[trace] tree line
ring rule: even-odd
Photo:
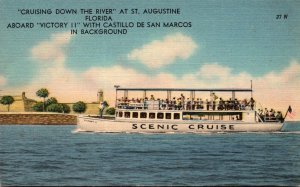
[[[33,107],[32,106],[33,110],[40,112],[45,112],[45,111],[49,112],[66,113],[70,113],[71,111],[71,107],[70,109],[69,105],[63,103],[59,103],[57,99],[54,97],[52,97],[48,98],[48,97],[50,93],[49,92],[46,88],[40,88],[36,93],[37,96],[41,98],[43,98],[43,102],[37,102]],[[79,102],[74,103],[72,107],[73,111],[77,113],[83,113],[85,112],[87,108],[86,103],[85,103],[82,101],[77,101]],[[48,99],[46,100],[47,97]]]
[[[71,107],[70,109],[69,105],[63,103],[59,103],[57,99],[53,97],[48,98],[49,97],[50,93],[47,88],[42,88],[37,91],[36,90],[36,95],[41,98],[43,98],[43,101],[36,102],[32,107],[33,110],[39,112],[49,112],[66,113],[70,113],[71,111]],[[87,107],[86,103],[82,101],[78,101],[72,105],[72,110],[77,113],[83,113],[86,111]],[[0,100],[0,104],[7,105],[7,109],[9,113],[10,107],[10,105],[14,103],[15,101],[13,97],[8,95],[4,95]],[[106,110],[106,114],[113,115],[114,115],[115,111],[116,110],[112,107]],[[101,108],[99,112],[100,112],[102,116],[102,113],[104,109],[105,108]],[[105,107],[109,106],[107,102],[105,100]]]

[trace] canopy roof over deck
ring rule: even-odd
[[[231,89],[225,88],[207,88],[203,89],[191,88],[126,88],[116,87],[116,90],[119,91],[192,91],[209,92],[252,92],[252,88],[229,88]]]
[[[116,85],[114,86],[116,90],[116,101],[117,99],[117,92],[120,91],[124,91],[124,97],[127,97],[128,95],[128,91],[140,91],[144,92],[144,99],[146,96],[147,91],[162,91],[167,92],[167,98],[170,99],[171,97],[171,92],[176,92],[180,91],[185,92],[190,92],[190,98],[195,98],[195,92],[212,92],[210,93],[217,92],[230,92],[232,93],[232,97],[234,100],[235,96],[235,93],[238,92],[251,92],[251,98],[252,96],[252,91],[253,93],[252,86],[252,80],[251,83],[251,87],[249,88],[123,88],[118,85]]]

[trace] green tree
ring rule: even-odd
[[[8,113],[10,109],[10,105],[15,101],[13,97],[11,96],[2,96],[2,97],[0,101],[1,104],[6,105],[7,105],[8,109]]]
[[[84,113],[85,112],[87,107],[85,103],[81,101],[77,101],[79,102],[74,103],[72,107],[73,111],[77,113]]]
[[[106,110],[106,114],[110,115],[114,115],[115,113],[115,108],[113,107],[111,107]]]
[[[47,107],[48,106],[52,104],[57,104],[58,102],[56,98],[54,97],[50,97],[52,98],[47,99],[45,103],[46,109]]]
[[[56,103],[52,103],[54,104],[50,104],[47,108],[48,111],[51,112],[55,112],[62,113],[62,109],[60,105]]]
[[[54,103],[50,105],[47,107],[47,109],[50,113],[51,112],[66,113],[70,113],[71,112],[71,108],[66,104],[60,103]]]
[[[42,102],[38,102],[32,106],[32,108],[33,110],[38,112],[42,112],[43,110],[44,103]]]
[[[47,108],[48,111],[51,112],[66,113],[70,113],[70,111],[71,111],[69,106],[67,104],[57,103],[52,103],[54,104],[50,104]]]
[[[65,104],[60,104],[62,109],[62,112],[65,113],[70,113],[71,110],[69,105]]]
[[[39,89],[36,93],[36,94],[38,97],[42,97],[44,99],[43,110],[44,112],[45,110],[45,98],[48,97],[49,93],[49,92],[46,88],[43,88]]]

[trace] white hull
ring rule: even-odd
[[[239,121],[236,122],[212,121],[188,120],[184,121],[171,121],[146,120],[142,121],[124,120],[115,120],[103,119],[91,117],[80,116],[78,119],[77,127],[79,131],[97,132],[112,133],[126,132],[127,133],[193,133],[216,132],[271,132],[280,131],[284,123],[251,123]]]

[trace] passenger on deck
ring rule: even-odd
[[[166,102],[167,101],[163,100],[161,102],[162,109],[165,110],[166,108]]]
[[[254,110],[255,100],[254,101],[253,97],[251,97],[250,101],[249,101],[251,109],[252,110]]]
[[[232,110],[234,106],[233,100],[230,98],[228,102],[228,110]]]
[[[276,115],[276,119],[282,123],[284,120],[284,119],[281,112],[279,110]]]
[[[236,98],[234,101],[234,110],[240,110],[240,104],[238,100]]]
[[[171,102],[171,106],[172,110],[176,109],[176,98],[174,96]]]
[[[206,101],[206,110],[209,110],[209,106],[210,104],[207,98]]]
[[[161,110],[162,109],[161,105],[162,107],[162,103],[159,97],[156,101],[158,102],[158,109]]]
[[[169,99],[166,99],[165,101],[166,105],[166,109],[169,110],[170,108],[170,103]]]
[[[191,101],[188,97],[185,103],[185,107],[183,107],[187,110],[191,110]]]
[[[195,103],[195,110],[199,110],[200,108],[200,101],[198,97],[194,103]]]
[[[275,110],[271,109],[269,113],[270,114],[270,118],[275,118]]]
[[[127,97],[125,97],[125,100],[124,100],[126,104],[129,104],[129,101]]]
[[[180,97],[179,99],[179,105],[178,106],[179,110],[183,110],[183,103]]]
[[[213,91],[210,95],[210,103],[212,110],[215,110],[216,105],[216,101],[215,103],[216,99],[218,99],[218,98],[214,92]]]
[[[216,101],[215,100],[211,101],[212,103],[212,109],[215,110],[216,106]]]
[[[204,103],[202,99],[201,100],[201,97],[199,102],[200,108],[198,109],[204,109]]]
[[[224,110],[224,102],[222,98],[220,97],[218,105],[218,108],[216,109],[220,110]]]
[[[245,100],[241,101],[241,110],[245,110],[247,103],[247,99],[243,99]]]
[[[180,100],[182,104],[183,109],[186,109],[184,105],[185,103],[185,97],[181,92]]]
[[[191,110],[195,110],[196,105],[195,100],[196,99],[192,98],[191,105]]]
[[[179,97],[176,101],[175,108],[175,110],[179,110],[180,102]]]
[[[225,110],[229,110],[229,103],[226,99],[226,101],[224,101],[225,105]]]
[[[150,100],[155,100],[155,99],[153,95],[151,95]]]
[[[264,112],[264,116],[266,120],[269,120],[269,112],[267,108],[265,108]]]

